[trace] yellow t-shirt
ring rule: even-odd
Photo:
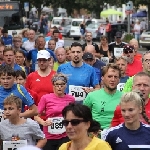
[[[109,144],[106,142],[102,140],[95,137],[94,136],[91,142],[90,142],[84,150],[112,150]],[[60,150],[68,150],[69,145],[70,147],[71,142],[72,141],[65,143],[60,146],[59,149]]]

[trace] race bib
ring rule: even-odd
[[[66,132],[66,130],[62,123],[62,120],[64,120],[63,117],[53,117],[55,118],[51,118],[47,119],[52,121],[52,125],[50,126],[48,126],[48,132],[51,134],[61,134],[65,132]]]
[[[69,94],[75,97],[75,101],[83,101],[85,99],[86,95],[86,94],[82,88],[82,86],[79,86],[69,85]]]
[[[27,140],[19,140],[17,141],[3,141],[3,150],[16,150],[21,147],[27,146]]]
[[[107,57],[101,57],[101,61],[105,63],[107,65],[109,62],[109,58]]]
[[[117,90],[122,91],[124,87],[125,83],[119,83],[117,86]]]
[[[0,108],[0,122],[4,120],[4,110],[1,110]]]
[[[114,55],[115,57],[119,57],[123,55],[123,48],[114,48]]]

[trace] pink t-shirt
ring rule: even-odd
[[[41,97],[40,101],[38,105],[38,111],[41,115],[44,110],[46,117],[46,119],[56,117],[62,117],[62,112],[63,108],[69,104],[71,102],[75,102],[75,98],[74,97],[70,95],[66,95],[63,97],[59,97],[54,94],[55,93],[49,93],[51,94],[47,94]],[[43,131],[46,137],[46,139],[60,139],[64,137],[66,137],[66,133],[60,134],[51,134],[48,132],[48,128],[49,127],[45,126],[43,127]]]

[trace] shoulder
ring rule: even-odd
[[[60,68],[64,68],[69,67],[71,66],[71,62],[67,62],[67,63],[62,64],[58,67]]]
[[[36,76],[37,75],[37,71],[30,73],[27,78],[31,78]]]
[[[113,42],[109,43],[109,46],[116,44],[114,43],[116,42]]]
[[[9,121],[10,120],[6,119],[0,122],[0,127],[5,126],[7,125],[8,127]]]
[[[67,150],[69,146],[71,143],[72,142],[68,142],[63,144],[59,147],[59,150]]]
[[[34,128],[36,126],[38,126],[38,123],[30,118],[28,118],[27,117],[26,122],[29,126],[29,127]]]
[[[103,89],[96,90],[89,93],[88,92],[88,96],[92,97],[98,94],[98,95],[102,95],[100,94],[104,93],[104,89],[102,88]]]
[[[66,94],[65,99],[70,100],[74,102],[75,100],[75,98],[71,95]]]

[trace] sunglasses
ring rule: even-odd
[[[68,126],[69,122],[70,122],[72,126],[76,126],[82,122],[86,122],[83,120],[77,119],[73,119],[69,121],[67,120],[63,120],[62,123],[64,126]]]
[[[127,49],[129,50],[124,50],[124,53],[127,54],[129,53],[133,53],[133,50]]]

